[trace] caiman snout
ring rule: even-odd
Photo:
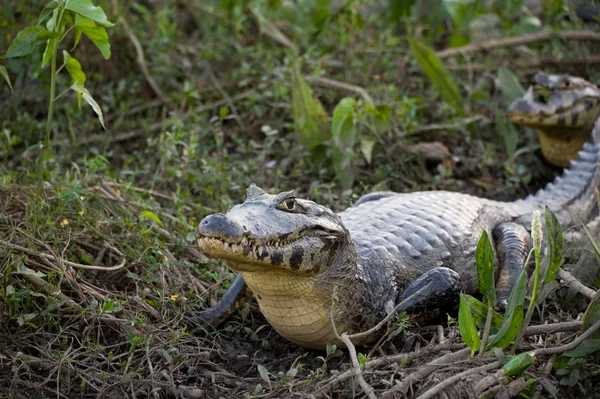
[[[242,236],[244,232],[241,227],[229,219],[226,215],[219,213],[208,216],[204,218],[196,229],[196,238],[207,237],[212,237],[224,239],[229,238],[237,238]]]

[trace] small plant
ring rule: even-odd
[[[82,98],[89,104],[97,115],[104,128],[104,122],[102,112],[100,107],[85,87],[86,75],[82,70],[80,62],[71,54],[79,43],[82,35],[88,37],[106,59],[110,58],[110,48],[109,39],[105,28],[114,26],[108,19],[101,7],[93,5],[92,0],[51,0],[40,13],[37,24],[25,28],[18,33],[6,52],[1,58],[11,58],[27,56],[32,53],[37,46],[45,44],[42,62],[42,68],[50,64],[50,88],[49,101],[44,143],[39,146],[44,149],[40,165],[40,173],[42,172],[46,153],[50,145],[50,141],[55,101],[66,93],[71,90],[77,93],[79,106]],[[56,96],[56,76],[63,68],[67,70],[73,81],[72,85]],[[74,36],[74,46],[70,51],[62,50],[63,64],[57,68],[58,52],[60,45],[64,43],[70,31]],[[10,81],[6,68],[0,67],[0,73],[10,86]]]

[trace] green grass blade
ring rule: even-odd
[[[546,232],[548,244],[548,254],[549,260],[547,269],[542,271],[542,276],[545,285],[554,279],[560,267],[563,255],[563,234],[562,229],[558,220],[551,210],[546,205],[545,212],[545,216]]]
[[[478,331],[471,313],[470,308],[465,295],[461,294],[460,297],[460,304],[458,317],[459,325],[459,329],[464,342],[471,348],[473,352],[479,350],[480,346],[480,340],[478,335]]]
[[[409,45],[417,61],[432,83],[437,89],[446,102],[454,108],[459,115],[463,115],[464,106],[464,102],[457,87],[448,71],[444,66],[433,50],[426,45],[409,37]]]

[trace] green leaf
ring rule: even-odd
[[[372,159],[372,154],[375,143],[375,140],[367,138],[362,138],[360,142],[360,145],[361,151],[367,162],[370,166]]]
[[[146,211],[142,211],[140,216],[143,217],[147,218],[152,220],[162,227],[163,225],[161,221],[158,217],[157,215],[150,211],[144,210]]]
[[[480,293],[485,296],[487,304],[493,304],[496,298],[496,294],[494,282],[494,276],[495,254],[493,250],[492,245],[485,230],[483,232],[477,246],[476,253],[476,259],[478,283]]]
[[[495,81],[496,86],[500,89],[507,104],[511,103],[522,96],[525,92],[518,79],[514,73],[506,68],[500,67],[497,74]]]
[[[88,90],[78,84],[79,83],[74,83],[70,88],[80,95],[81,95],[84,100],[89,104],[97,115],[104,129],[105,128],[102,111],[100,107],[90,94]]]
[[[9,47],[6,53],[1,58],[11,58],[24,56],[32,53],[35,47],[41,43],[39,37],[45,32],[49,32],[44,27],[38,26],[34,26],[25,28],[19,32]]]
[[[299,141],[306,149],[312,150],[330,138],[330,129],[327,114],[318,99],[314,98],[312,90],[297,71],[293,69],[292,74],[292,106],[294,117],[295,130]]]
[[[460,304],[458,317],[459,325],[459,329],[464,342],[470,347],[473,352],[479,350],[481,342],[478,335],[478,331],[476,327],[472,316],[471,311],[465,296],[461,292],[460,297]]]
[[[399,22],[400,18],[409,16],[411,7],[413,6],[416,0],[389,0],[388,10],[390,14],[390,20],[393,22]]]
[[[472,296],[464,293],[464,295],[471,311],[472,316],[476,326],[480,329],[484,329],[488,311],[488,306]],[[492,315],[491,334],[494,334],[498,332],[502,326],[503,322],[503,318],[501,314],[492,309]]]
[[[592,339],[593,338],[588,338],[576,347],[575,349],[565,352],[562,356],[578,358],[583,357],[600,350],[600,338]]]
[[[504,365],[504,376],[512,377],[513,376],[517,376],[521,374],[529,367],[534,363],[536,359],[532,351],[530,352],[525,352],[513,357],[513,358]]]
[[[546,206],[545,209],[545,223],[547,239],[548,255],[548,267],[542,271],[542,276],[545,285],[554,279],[560,267],[563,254],[563,234],[562,229],[558,220],[552,211]]]
[[[592,326],[597,322],[600,321],[600,296],[596,296],[591,302],[586,310],[582,319],[582,332],[588,329]],[[594,334],[589,338],[600,339],[600,330]]]
[[[94,21],[88,18],[76,15],[75,21],[76,35],[76,45],[78,44],[81,33],[88,37],[100,51],[105,59],[110,59],[111,54],[108,34],[104,28],[96,25]]]
[[[13,89],[7,69],[3,66],[0,65],[0,76],[2,76],[7,83],[11,91],[11,93],[14,93]]]
[[[456,110],[457,114],[462,115],[464,107],[463,100],[460,95],[459,91],[447,69],[443,65],[433,50],[424,44],[409,37],[410,47],[417,61],[426,74],[433,85],[437,88],[444,100]]]
[[[63,50],[64,62],[66,67],[74,82],[82,86],[85,86],[86,79],[86,75],[82,70],[81,65],[78,60],[71,56],[69,54],[67,51]]]
[[[66,0],[65,9],[72,11],[78,14],[90,19],[95,22],[101,25],[107,27],[111,27],[115,25],[108,20],[106,15],[102,8],[98,6],[94,6],[91,0]]]
[[[57,0],[52,0],[47,4],[41,12],[38,19],[38,24],[41,24],[59,5],[59,1]]]
[[[488,347],[495,347],[506,348],[514,339],[522,326],[521,324],[523,319],[523,306],[524,300],[527,290],[527,271],[524,269],[521,273],[510,295],[502,326],[498,333],[493,338],[488,345]]]
[[[389,126],[389,123],[391,115],[391,107],[386,104],[379,104],[374,107],[372,112],[374,120],[374,124],[376,131],[381,133],[387,130]]]
[[[502,136],[506,150],[510,158],[512,158],[516,151],[518,146],[519,134],[518,130],[503,110],[496,110],[496,123],[497,129]]]
[[[46,66],[51,59],[53,54],[53,49],[55,45],[55,43],[57,39],[49,39],[51,40],[47,40],[46,45],[43,56],[42,63],[42,68]]]
[[[352,98],[347,97],[341,100],[334,110],[332,120],[332,135],[334,143],[332,158],[333,166],[337,177],[344,189],[351,188],[354,178],[352,163],[354,156],[353,148],[356,140],[356,131],[354,123],[354,112],[356,105],[356,101]]]
[[[267,370],[263,365],[259,364],[257,364],[257,369],[260,376],[269,386],[270,388],[271,386],[271,384],[268,371]]]

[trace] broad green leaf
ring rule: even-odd
[[[588,338],[576,347],[575,349],[565,352],[563,356],[576,358],[583,357],[587,356],[588,354],[593,353],[600,350],[600,338]]]
[[[356,105],[356,101],[352,98],[347,97],[341,100],[334,110],[332,118],[332,134],[334,145],[332,156],[333,166],[337,177],[344,189],[351,188],[354,178],[352,163],[354,156],[353,148],[356,140],[356,129],[354,123],[354,112]]]
[[[52,0],[47,4],[41,12],[38,19],[38,24],[41,24],[59,5],[59,1],[57,0]]]
[[[11,93],[14,93],[13,89],[7,69],[3,66],[0,65],[0,76],[2,76],[7,83],[11,91]]]
[[[90,19],[99,24],[106,27],[111,27],[115,25],[108,20],[106,15],[102,8],[93,4],[90,0],[66,0],[65,9],[70,10],[78,14]]]
[[[35,47],[40,44],[40,40],[38,38],[41,34],[48,31],[44,27],[38,26],[34,26],[25,28],[19,32],[9,47],[6,53],[1,58],[13,58],[27,55],[33,52]]]
[[[592,326],[597,322],[600,321],[600,296],[596,296],[595,300],[592,300],[585,312],[582,321],[582,332],[588,329]],[[600,339],[600,330],[599,332],[594,333],[591,338]]]
[[[360,142],[360,145],[361,151],[366,160],[368,164],[371,164],[372,158],[372,154],[375,143],[375,140],[366,138],[362,138]]]
[[[459,329],[464,342],[470,347],[473,352],[479,350],[481,342],[478,335],[478,331],[475,325],[471,312],[469,305],[464,295],[461,292],[460,297],[460,304],[458,317],[459,325]]]
[[[111,55],[109,40],[109,37],[104,27],[97,26],[95,22],[88,18],[77,15],[75,19],[76,37],[76,41],[75,45],[77,45],[80,37],[82,33],[89,38],[100,51],[105,59],[109,59]]]
[[[523,306],[524,300],[527,290],[527,271],[524,269],[521,273],[510,295],[502,326],[498,333],[493,338],[488,345],[488,347],[497,347],[504,348],[512,342],[520,330],[523,317]]]
[[[507,317],[508,313],[506,313],[503,325],[488,345],[489,348],[498,347],[504,349],[516,338],[522,326],[523,318],[523,305],[518,305],[511,314]]]
[[[74,82],[82,86],[85,86],[86,79],[86,75],[82,70],[81,65],[78,60],[71,56],[69,54],[67,51],[63,50],[64,62],[66,67]]]
[[[513,102],[522,96],[525,92],[518,79],[514,73],[506,68],[500,67],[497,74],[495,81],[496,86],[500,89],[507,104],[509,104]]]
[[[306,149],[312,150],[330,138],[330,128],[327,115],[323,107],[318,99],[314,98],[312,90],[297,71],[292,70],[292,105],[294,117],[295,130],[299,141]]]
[[[428,77],[431,82],[437,89],[446,102],[456,110],[457,114],[462,115],[464,106],[460,93],[451,76],[433,50],[426,45],[409,37],[409,43],[412,51],[417,61]]]
[[[542,270],[542,276],[545,285],[554,279],[560,267],[563,254],[563,234],[562,229],[558,220],[551,210],[546,205],[545,210],[545,219],[548,253],[548,267]]]
[[[84,100],[89,104],[97,115],[104,129],[105,128],[102,111],[100,107],[90,94],[88,90],[76,83],[74,83],[70,88],[80,95],[81,95]]]
[[[493,250],[492,245],[485,230],[483,232],[476,248],[476,259],[478,283],[480,293],[486,298],[488,304],[493,304],[496,298],[496,294],[494,282],[494,276],[495,254]]]
[[[480,329],[484,329],[487,317],[488,310],[488,306],[472,296],[467,294],[464,294],[466,300],[470,308],[472,316],[476,326]],[[494,334],[498,332],[502,326],[503,322],[503,318],[501,314],[492,309],[492,315],[491,334]]]
[[[158,217],[157,215],[150,211],[144,210],[146,211],[142,211],[140,216],[143,217],[147,218],[152,220],[162,227],[163,225],[161,221]]]
[[[522,353],[514,357],[504,365],[504,376],[512,377],[513,376],[517,376],[521,374],[529,367],[534,363],[536,359],[532,351]]]

